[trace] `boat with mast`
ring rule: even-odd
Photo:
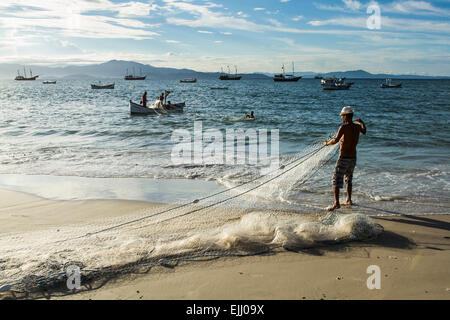
[[[228,72],[227,74],[223,74],[223,69],[221,69],[221,76],[218,78],[221,80],[239,80],[243,77],[239,76],[237,76],[237,68],[235,65],[235,76],[231,75],[229,66],[227,66],[228,70]]]
[[[34,76],[33,77],[32,72],[30,67],[30,77],[27,77],[26,73],[26,69],[24,67],[24,75],[21,75],[19,70],[17,70],[18,75],[15,78],[15,80],[20,81],[35,80],[40,76],[38,75]]]
[[[284,63],[282,66],[282,74],[280,74],[274,75],[274,76],[273,80],[276,82],[295,82],[299,81],[302,77],[301,76],[297,76],[297,78],[294,74],[294,62],[292,62],[293,71],[292,74],[285,74],[285,72]]]
[[[394,84],[392,84],[392,79],[386,79],[386,83],[382,83],[380,87],[384,89],[385,88],[400,88],[402,87],[402,83]]]
[[[140,74],[141,74],[140,76],[136,76],[134,70],[134,66],[133,68],[133,74],[130,74],[127,68],[126,76],[123,78],[126,80],[144,80],[146,79],[146,75],[144,76],[142,76],[142,69],[140,69]]]
[[[336,77],[332,77],[334,78],[326,78],[321,80],[321,83],[323,90],[347,90],[355,83],[345,83],[345,78],[340,78],[336,79]]]

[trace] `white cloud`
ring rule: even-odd
[[[294,21],[299,21],[304,18],[302,15],[298,15],[300,16],[297,16],[291,19]]]
[[[225,25],[227,28],[254,32],[275,31],[293,33],[300,33],[301,30],[290,28],[284,28],[276,24],[270,25],[258,24],[245,19],[241,16],[234,16],[221,12],[211,10],[211,5],[202,5],[184,2],[180,2],[175,0],[164,0],[168,6],[165,9],[172,14],[165,19],[170,24],[181,26],[186,26],[194,28],[223,28]],[[179,18],[175,15],[179,13],[188,13],[193,16],[189,19],[183,18]]]
[[[417,32],[446,33],[450,33],[450,22],[432,21],[428,20],[406,19],[390,18],[382,15],[382,22],[381,26],[382,30],[396,31]],[[362,18],[339,18],[324,20],[317,20],[308,22],[308,24],[318,27],[319,26],[332,25],[359,28],[366,28],[366,18],[360,17]]]
[[[266,20],[268,21],[268,22],[277,27],[281,27],[282,24],[278,21],[275,19],[270,18]]]
[[[24,0],[19,1],[11,0],[1,0],[0,5],[0,12],[3,16],[0,22],[0,27],[5,30],[12,29],[24,33],[34,33],[39,32],[56,36],[87,38],[117,38],[148,39],[160,34],[147,30],[156,26],[144,23],[136,18],[148,16],[149,10],[155,9],[154,5],[136,2],[114,3],[107,0],[98,0],[94,1],[80,0],[69,2],[61,0],[46,1]],[[95,11],[102,11],[111,12],[110,16],[91,14]],[[18,7],[22,10],[11,10]]]
[[[351,10],[356,11],[360,9],[361,7],[362,6],[360,2],[356,0],[342,0],[348,9],[349,8]]]
[[[245,18],[249,17],[249,16],[241,11],[240,11],[236,13],[238,14],[237,15],[241,16],[241,17]]]
[[[437,7],[428,2],[424,1],[395,1],[389,4],[385,4],[381,5],[382,11],[387,12],[404,14],[425,15],[448,16],[450,16],[450,10]]]

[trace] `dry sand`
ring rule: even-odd
[[[127,275],[109,282],[96,289],[62,297],[64,299],[201,299],[308,299],[450,299],[450,214],[421,216],[375,217],[376,221],[384,227],[386,231],[374,242],[357,242],[303,250],[296,252],[279,249],[272,254],[240,258],[221,258],[213,261],[195,262],[183,262],[173,268],[158,266],[145,275]],[[0,190],[0,233],[19,232],[41,229],[86,221],[91,218],[120,216],[154,205],[146,202],[105,200],[85,201],[53,201],[13,191]],[[366,269],[372,265],[380,266],[381,273],[381,289],[368,290],[366,282],[369,276]]]

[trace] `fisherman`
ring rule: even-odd
[[[144,107],[148,106],[147,105],[147,92],[145,91],[142,97],[141,101],[141,105]]]
[[[339,195],[339,189],[343,187],[343,181],[344,175],[347,188],[347,196],[346,205],[350,206],[353,204],[351,198],[353,173],[356,163],[356,147],[358,143],[360,132],[366,135],[366,127],[363,121],[359,118],[355,120],[355,124],[352,120],[354,114],[352,107],[347,106],[342,109],[340,115],[344,123],[339,129],[337,134],[333,139],[324,142],[324,146],[333,145],[340,142],[340,154],[335,167],[332,181],[334,196],[334,204],[327,208],[328,211],[332,211],[340,208]]]
[[[246,114],[246,118],[249,119],[254,119],[255,118],[254,115],[254,111],[251,111],[250,115],[248,114]]]

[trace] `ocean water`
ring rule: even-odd
[[[384,230],[369,216],[380,215],[450,213],[450,104],[450,80],[405,80],[403,89],[381,89],[379,80],[357,80],[349,91],[323,91],[318,80],[303,79],[296,83],[275,83],[269,80],[200,81],[195,84],[181,84],[177,81],[145,81],[127,82],[117,79],[115,90],[90,90],[90,81],[58,80],[56,85],[44,85],[41,81],[27,82],[0,81],[0,187],[32,193],[51,199],[127,199],[160,202],[161,206],[112,218],[93,217],[84,223],[18,233],[0,234],[0,292],[18,287],[28,290],[66,283],[65,272],[67,265],[78,265],[81,269],[84,281],[91,275],[101,279],[112,275],[107,273],[111,266],[124,273],[133,271],[130,266],[157,266],[173,259],[215,255],[252,254],[280,247],[310,247],[327,243],[373,239]],[[171,140],[174,130],[185,130],[193,135],[195,121],[201,121],[203,130],[216,129],[225,134],[227,129],[279,130],[280,163],[285,168],[262,174],[262,166],[244,161],[240,164],[175,164],[171,155],[175,143]],[[341,123],[339,113],[344,105],[354,106],[356,118],[362,118],[367,126],[367,135],[360,137],[357,166],[354,175],[354,207],[341,207],[335,214],[324,214],[324,208],[333,202],[331,182],[337,147],[320,148],[321,142],[336,132]],[[128,100],[138,101],[146,89],[150,101],[166,89],[173,90],[170,100],[174,103],[186,101],[185,113],[159,116],[132,116],[129,111]],[[256,116],[255,121],[244,121],[244,115],[253,110]],[[229,90],[213,90],[209,88],[227,86]],[[183,206],[196,198],[201,202]]]
[[[347,91],[322,91],[319,80],[303,79],[296,83],[275,83],[271,80],[247,80],[235,81],[201,80],[194,84],[182,84],[177,81],[127,81],[110,79],[116,83],[115,90],[91,90],[89,80],[58,80],[56,85],[43,85],[42,81],[18,82],[11,80],[0,80],[0,186],[27,191],[27,186],[36,185],[36,177],[62,177],[91,178],[93,188],[102,189],[107,179],[128,181],[132,178],[138,178],[135,188],[142,188],[142,181],[151,183],[176,179],[216,182],[219,188],[226,188],[258,177],[261,173],[258,167],[248,163],[233,165],[174,164],[170,155],[175,144],[171,139],[174,130],[186,129],[193,135],[195,121],[202,121],[202,130],[217,129],[225,134],[226,129],[279,129],[280,162],[284,163],[336,132],[341,123],[339,113],[343,106],[350,105],[355,108],[355,118],[362,118],[367,126],[367,136],[361,136],[358,148],[358,160],[354,178],[354,199],[359,206],[352,209],[371,215],[395,214],[448,213],[450,206],[450,126],[450,80],[403,80],[403,89],[380,89],[381,80],[351,80],[356,83]],[[278,182],[284,197],[276,199],[285,204],[300,206],[302,210],[319,210],[332,202],[331,179],[336,156],[313,173],[314,166],[303,166],[301,173],[290,172],[286,177],[289,183]],[[138,101],[146,89],[150,103],[166,89],[174,91],[168,98],[173,103],[186,101],[185,113],[159,116],[130,116],[128,100]],[[41,195],[50,198],[62,198],[70,192],[50,187],[54,180],[42,178]],[[146,192],[137,192],[137,196],[123,195],[127,199],[154,200]],[[118,193],[99,191],[95,198],[116,198]],[[243,121],[243,116],[251,111],[255,111],[256,121]],[[172,198],[174,202],[188,200],[175,194]],[[333,155],[328,153],[315,160],[322,161]],[[229,90],[212,90],[211,87],[227,87]],[[39,194],[38,187],[29,190]],[[89,198],[88,193],[79,197]],[[22,179],[10,179],[19,175]]]

